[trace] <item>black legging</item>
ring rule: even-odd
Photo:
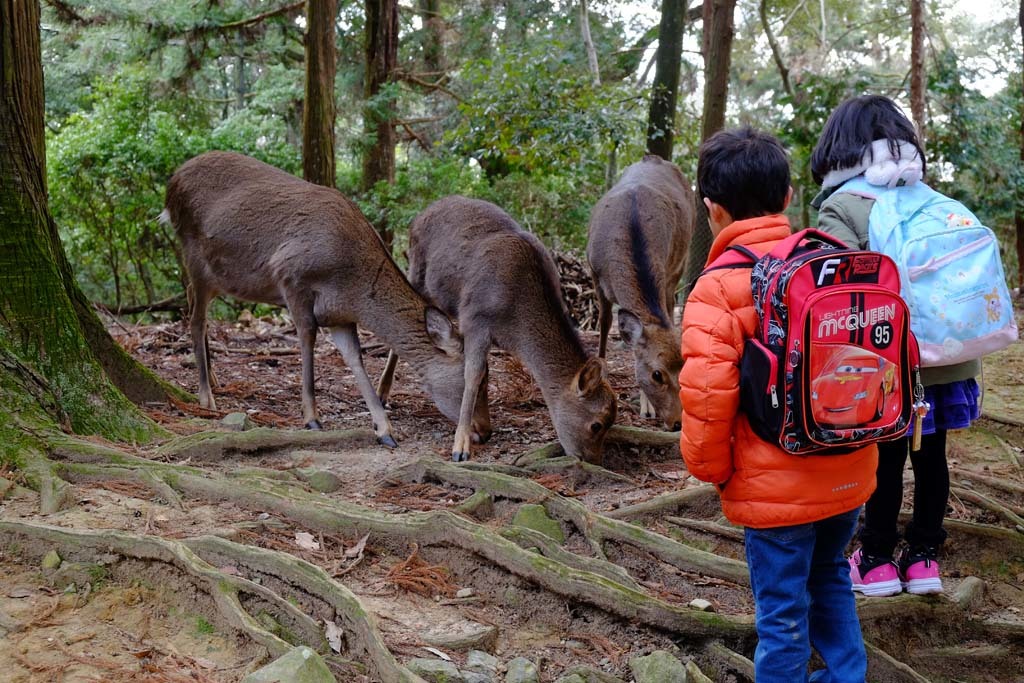
[[[906,527],[906,541],[911,547],[926,546],[938,548],[945,541],[946,533],[942,526],[949,495],[949,474],[946,456],[946,430],[938,430],[934,434],[923,435],[920,450],[915,452],[909,450],[910,437],[879,444],[879,462],[877,472],[877,489],[865,505],[865,520],[860,536],[864,552],[874,556],[891,557],[899,540],[898,518],[903,498],[903,477],[907,456],[909,452],[914,476],[913,520]]]

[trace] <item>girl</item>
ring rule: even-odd
[[[923,419],[920,451],[909,451],[911,432],[901,439],[880,444],[876,490],[865,506],[864,523],[859,535],[861,546],[849,560],[853,589],[869,596],[897,595],[904,588],[915,594],[941,593],[942,585],[936,558],[946,536],[943,523],[949,492],[949,476],[946,455],[946,434],[949,429],[964,428],[980,416],[978,385],[975,378],[981,371],[980,359],[959,364],[921,369],[926,400],[932,408]],[[845,182],[862,174],[869,184],[884,187],[910,185],[923,179],[926,164],[913,125],[892,100],[881,96],[861,96],[844,101],[830,116],[811,157],[812,174],[823,190],[811,203],[819,212],[819,228],[856,248],[868,249],[868,218],[875,200],[863,196],[837,191]],[[903,496],[903,474],[909,452],[914,475],[913,518],[904,531],[906,544],[894,561],[894,552],[900,539],[897,522]]]

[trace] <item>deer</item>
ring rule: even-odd
[[[635,377],[640,390],[640,415],[648,420],[659,416],[666,429],[679,431],[681,422],[678,376],[682,366],[679,329],[674,323],[674,306],[677,286],[686,266],[688,250],[694,229],[695,209],[693,191],[677,166],[654,155],[645,155],[642,160],[627,167],[619,180],[597,203],[592,210],[588,230],[587,256],[597,300],[600,337],[598,357],[605,358],[614,304],[619,307],[617,323],[620,337],[633,356]]]
[[[211,361],[206,331],[207,306],[213,297],[223,293],[243,300],[285,306],[294,322],[301,350],[303,422],[308,429],[322,429],[314,394],[314,344],[318,328],[324,327],[353,374],[362,397],[369,410],[378,443],[390,448],[397,447],[389,418],[364,367],[356,325],[363,326],[404,357],[420,377],[426,393],[449,420],[457,422],[463,390],[463,340],[450,319],[414,289],[358,206],[335,189],[309,183],[263,162],[238,153],[214,151],[195,156],[177,169],[168,183],[162,221],[173,226],[181,242],[184,261],[190,281],[190,328],[198,378],[198,399],[202,408],[217,409],[210,383]]]
[[[540,389],[559,440],[567,454],[594,463],[602,463],[605,436],[616,417],[616,397],[607,381],[604,361],[587,354],[562,298],[558,274],[551,256],[537,237],[521,228],[505,211],[490,202],[454,195],[436,201],[414,218],[410,228],[407,254],[409,278],[414,287],[457,321],[464,340],[465,376],[460,415],[452,449],[452,459],[457,462],[469,459],[475,437],[485,438],[489,430],[472,431],[471,416],[487,411],[488,352],[493,345],[510,353],[524,365]],[[384,394],[390,386],[397,355],[391,354],[380,382]]]

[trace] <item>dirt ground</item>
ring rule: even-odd
[[[234,502],[190,499],[175,507],[136,483],[103,478],[75,484],[76,505],[52,515],[39,515],[37,495],[21,488],[0,496],[0,520],[33,521],[70,529],[123,531],[183,540],[206,534],[294,555],[319,566],[352,591],[374,616],[384,642],[399,661],[441,654],[462,665],[467,647],[451,645],[453,635],[466,636],[504,662],[523,655],[539,665],[541,681],[554,681],[578,666],[589,667],[589,680],[630,681],[629,658],[661,648],[698,663],[711,680],[744,681],[746,663],[708,647],[706,639],[690,639],[546,589],[463,548],[439,543],[418,547],[381,535],[334,533]],[[948,512],[950,536],[942,558],[946,597],[860,600],[866,636],[874,649],[871,681],[1024,682],[1024,474],[1023,345],[1017,344],[985,362],[985,417],[972,430],[951,434],[950,457],[954,490]],[[232,628],[193,582],[160,563],[124,560],[78,566],[68,561],[57,571],[40,568],[41,547],[0,546],[0,680],[15,683],[42,681],[236,681],[267,660],[267,651]],[[447,463],[454,428],[423,395],[406,365],[400,364],[389,412],[399,447],[395,451],[371,444],[337,449],[285,449],[175,464],[197,466],[215,476],[253,467],[265,472],[327,471],[337,477],[328,499],[390,514],[460,509],[475,491],[469,486],[434,480],[411,481],[395,474],[423,459]],[[284,319],[243,317],[238,323],[214,323],[209,337],[218,381],[216,414],[188,404],[146,407],[153,419],[182,436],[215,427],[227,412],[246,412],[256,425],[300,429],[300,363],[294,331]],[[531,480],[596,513],[609,514],[671,492],[699,488],[672,446],[626,445],[610,446],[606,475],[578,476],[578,470],[533,471]],[[540,394],[518,361],[497,351],[491,355],[490,392],[494,435],[474,451],[472,463],[513,466],[521,455],[555,440]],[[603,544],[607,561],[624,568],[637,590],[681,608],[698,598],[708,601],[717,614],[740,617],[754,613],[749,589],[740,582],[678,567],[659,555],[613,540]],[[743,560],[742,536],[724,521],[715,496],[699,495],[655,514],[628,517],[652,532],[723,558]],[[145,326],[115,325],[110,330],[133,355],[166,379],[192,392],[197,385],[188,332],[179,321]],[[370,417],[340,356],[322,335],[316,347],[317,397],[323,423],[330,430],[369,429]],[[630,357],[614,342],[609,355],[610,380],[620,399],[618,424],[660,429],[640,419]],[[496,496],[487,514],[469,513],[490,530],[505,530],[522,501]],[[594,557],[592,538],[564,522],[566,551]],[[337,656],[330,663],[339,681],[375,680],[356,663]],[[366,369],[375,377],[383,366],[386,348],[364,336]],[[751,658],[753,639],[739,636],[727,641],[732,652]],[[1001,537],[977,531],[977,523],[1000,529]],[[586,346],[596,348],[596,334],[583,333]],[[245,574],[246,568],[227,565],[221,571]],[[158,458],[149,447],[138,454]]]

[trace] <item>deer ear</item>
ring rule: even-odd
[[[461,337],[455,329],[450,319],[442,311],[430,305],[425,311],[425,322],[427,333],[434,345],[449,355],[456,355],[461,353],[463,349],[463,342]]]
[[[605,376],[606,371],[604,362],[600,359],[596,357],[590,357],[577,374],[575,380],[576,391],[579,396],[586,396],[596,391],[600,386]]]
[[[644,331],[643,324],[637,316],[629,310],[620,308],[618,314],[618,327],[620,336],[627,347],[632,348],[640,344],[644,341]]]

